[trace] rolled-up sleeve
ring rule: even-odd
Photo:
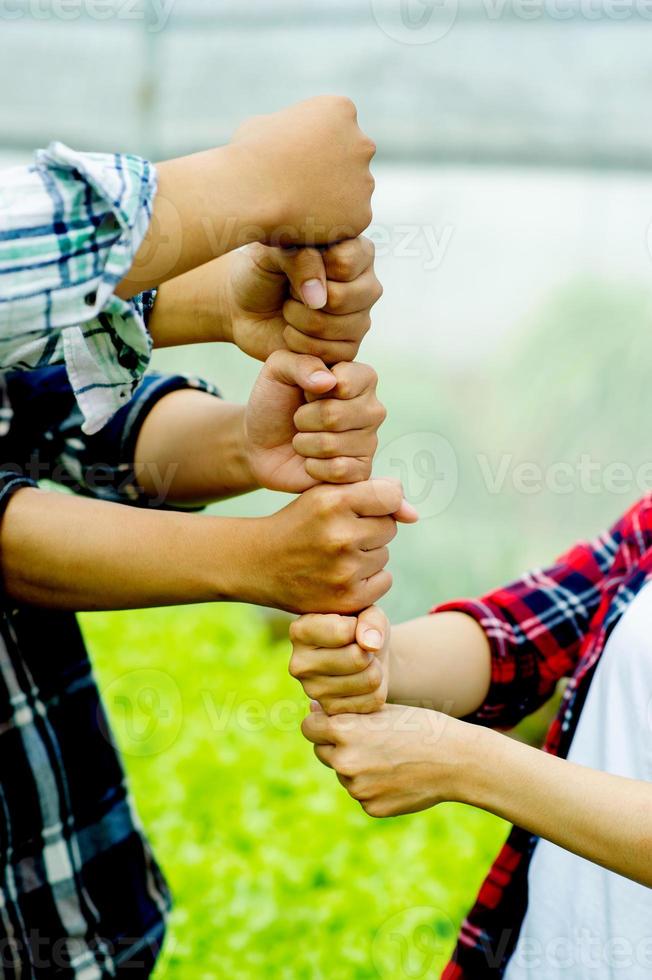
[[[50,481],[65,487],[73,492],[103,500],[143,507],[167,507],[165,474],[160,474],[160,493],[155,499],[145,494],[139,485],[135,464],[135,448],[141,429],[150,412],[160,400],[173,392],[187,389],[198,390],[219,398],[219,393],[213,385],[201,379],[181,374],[167,375],[151,372],[144,377],[130,401],[117,412],[103,429],[91,436],[83,431],[81,411],[76,403],[64,367],[51,367],[27,374],[15,371],[8,378],[7,389],[15,413],[9,433],[0,443],[0,449],[5,452],[0,459],[0,469],[31,481]]]
[[[553,694],[559,680],[574,673],[583,645],[590,637],[592,622],[609,585],[626,573],[621,554],[623,543],[631,533],[632,522],[640,507],[627,515],[612,528],[591,542],[578,544],[548,568],[532,570],[515,582],[478,599],[452,601],[435,607],[433,613],[454,611],[466,614],[477,621],[488,639],[491,655],[491,683],[486,702],[467,720],[488,726],[508,729],[536,710]]]
[[[156,188],[156,171],[149,162],[133,155],[78,153],[57,142],[37,153],[34,164],[0,172],[0,369],[30,370],[63,362],[82,414],[85,433],[97,432],[130,399],[148,367],[152,346],[145,322],[145,307],[151,306],[151,296],[142,296],[126,302],[115,295],[115,288],[128,272],[149,227]]]

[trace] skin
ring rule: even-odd
[[[413,522],[414,516],[397,483],[378,480],[343,487],[321,485],[303,493],[274,516],[255,519],[234,519],[152,511],[25,488],[17,492],[9,503],[0,533],[5,591],[15,602],[69,610],[120,609],[227,600],[247,602],[298,612],[314,609],[354,611],[385,594],[391,586],[387,546],[396,534],[396,521]]]
[[[652,888],[652,785],[597,771],[546,754],[493,731],[459,719],[480,707],[489,689],[489,644],[480,627],[463,615],[444,613],[398,626],[391,637],[389,623],[377,607],[356,617],[307,615],[293,625],[293,654],[290,669],[315,701],[302,729],[321,762],[334,769],[341,783],[372,817],[385,817],[415,812],[452,800],[484,809],[612,871]],[[365,637],[370,629],[377,633],[372,653],[365,652]],[[390,701],[407,700],[410,704],[384,703],[385,689]]]
[[[256,244],[221,257],[160,287],[149,325],[155,346],[164,347],[190,343],[228,342],[236,344],[243,352],[263,362],[275,351],[285,349],[312,354],[330,364],[354,360],[371,323],[371,310],[383,292],[374,270],[374,246],[370,240],[360,237],[319,250],[310,248],[290,250]]]
[[[306,101],[279,112],[250,119],[237,130],[229,145],[157,165],[158,187],[149,231],[117,293],[125,299],[177,277],[243,245],[255,242],[277,245],[325,245],[359,236],[370,222],[374,183],[369,168],[376,146],[359,128],[354,104],[344,97],[324,96]]]

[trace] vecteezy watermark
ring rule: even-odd
[[[179,736],[183,723],[184,714],[181,693],[174,679],[165,672],[157,669],[145,668],[128,672],[114,679],[103,691],[103,699],[111,717],[111,724],[116,733],[118,743],[124,754],[140,757],[157,755],[169,749]],[[104,717],[100,716],[100,726],[105,727]]]
[[[376,258],[390,256],[394,259],[420,260],[422,267],[427,271],[433,271],[440,268],[449,250],[455,230],[453,225],[446,224],[438,228],[431,225],[405,223],[393,225],[374,224],[367,230],[366,235],[375,245]]]
[[[379,449],[373,469],[380,476],[392,477],[401,481],[406,499],[418,510],[422,519],[439,516],[446,510],[456,496],[458,485],[458,465],[456,453],[448,440],[435,432],[418,432],[401,435]]]
[[[505,453],[494,462],[485,454],[478,454],[475,458],[483,484],[488,493],[493,496],[500,494],[507,488],[522,496],[531,496],[546,492],[556,495],[568,495],[578,492],[588,495],[610,494],[622,496],[636,491],[642,495],[652,490],[652,461],[647,461],[635,466],[627,462],[615,460],[604,462],[596,459],[587,453],[580,454],[575,460],[554,461],[545,465],[533,460],[517,460],[513,454]]]
[[[445,911],[433,906],[416,906],[399,911],[385,921],[373,936],[371,951],[373,964],[379,976],[388,980],[400,980],[407,978],[414,980],[434,976],[449,950],[455,934],[454,924]]]
[[[476,5],[467,5],[472,18],[494,22],[507,19],[529,22],[547,20],[563,22],[583,20],[590,23],[602,21],[620,22],[635,19],[652,21],[652,0],[480,0]],[[448,35],[458,19],[460,11],[460,0],[370,0],[374,19],[383,32],[391,39],[406,45],[425,45],[440,41]]]
[[[37,22],[58,21],[69,23],[85,19],[103,23],[112,20],[124,22],[142,22],[150,33],[158,33],[166,29],[176,0],[0,0],[0,21],[32,20]]]
[[[445,37],[453,27],[457,19],[459,0],[371,0],[371,8],[375,21],[388,37],[403,44],[416,45],[424,45],[433,43]]]

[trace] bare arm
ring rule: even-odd
[[[485,633],[475,620],[461,613],[444,612],[406,622],[392,629],[389,656],[389,700],[395,703],[433,708],[459,718],[473,713],[485,702],[489,688],[491,669],[490,647]]]
[[[142,488],[151,496],[179,504],[200,504],[250,491],[260,487],[250,468],[244,422],[245,407],[228,403],[200,391],[185,389],[170,394],[160,400],[150,412],[141,429],[135,451],[135,474]]]
[[[481,730],[476,754],[471,761],[461,794],[465,801],[489,811],[597,864],[652,888],[652,784],[601,772],[560,759],[489,730]]]
[[[420,708],[387,705],[374,715],[312,713],[303,723],[303,732],[316,746],[316,753],[322,762],[336,770],[346,788],[371,816],[384,817],[420,811],[447,801],[461,802],[487,810],[595,863],[647,886],[652,887],[652,784],[592,770],[549,755],[496,732]]]

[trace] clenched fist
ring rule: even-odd
[[[356,107],[347,97],[320,96],[272,114],[251,118],[238,128],[229,146],[238,153],[243,184],[257,189],[257,197],[266,211],[261,240],[280,245],[305,244],[326,244],[358,236],[371,222],[371,197],[375,186],[369,167],[377,147],[358,127]]]
[[[300,493],[320,483],[352,483],[369,479],[378,442],[377,432],[387,413],[376,396],[377,377],[372,368],[356,362],[339,364],[329,370],[320,359],[279,350],[270,357],[261,372],[250,397],[245,416],[245,430],[251,471],[260,485],[273,490]]]

